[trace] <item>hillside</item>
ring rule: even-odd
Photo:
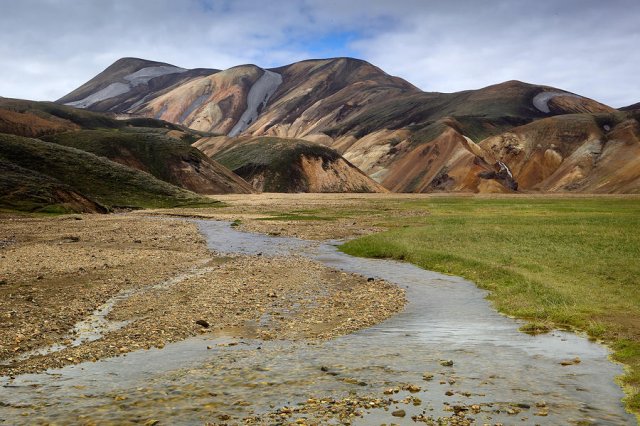
[[[624,111],[629,111],[640,110],[640,102],[620,108],[619,109],[619,110]]]
[[[252,184],[256,190],[267,192],[385,192],[384,188],[371,179],[347,161],[335,151],[323,145],[301,140],[266,137],[257,137],[233,143],[216,151],[213,157]],[[215,137],[209,146],[204,140],[195,144],[202,149],[211,152],[211,146],[216,144]]]
[[[72,211],[105,212],[110,209],[124,207],[129,208],[184,206],[214,202],[157,179],[147,173],[142,172],[80,150],[34,139],[0,133],[0,166],[3,172],[0,181],[0,208],[15,210],[68,212]]]
[[[133,128],[118,130],[84,130],[60,133],[43,137],[43,140],[87,151],[132,168],[146,172],[164,181],[200,194],[245,193],[252,193],[252,188],[245,181],[185,142],[167,135],[163,130],[144,128]]]
[[[98,203],[79,192],[71,186],[64,184],[56,179],[36,171],[21,167],[7,160],[0,156],[0,205],[0,211],[20,211],[50,213],[70,212],[103,213],[109,211],[106,207]]]
[[[0,132],[20,136],[35,137],[73,147],[105,157],[129,167],[147,172],[160,179],[180,187],[202,194],[239,193],[249,193],[253,190],[247,183],[224,167],[190,146],[190,143],[206,135],[165,121],[143,118],[135,118],[120,120],[108,115],[45,102],[35,102],[11,99],[0,99]]]

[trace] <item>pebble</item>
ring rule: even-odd
[[[426,372],[423,375],[423,380],[427,381],[431,381],[434,377],[434,374]]]
[[[195,321],[196,324],[201,326],[205,328],[209,328],[210,325],[209,324],[207,321],[200,319]]]
[[[575,358],[570,360],[564,360],[560,362],[560,365],[565,366],[575,365],[581,363],[581,359],[578,357]]]
[[[406,414],[405,410],[401,409],[400,409],[392,412],[391,415],[395,417],[405,417],[406,415]]]
[[[408,391],[412,393],[416,393],[420,391],[421,389],[421,387],[417,385],[413,384],[411,384],[403,387],[403,389]]]

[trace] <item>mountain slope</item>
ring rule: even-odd
[[[205,151],[212,152],[212,147],[217,145],[213,157],[249,182],[259,191],[272,192],[386,192],[385,189],[352,165],[335,151],[323,145],[301,140],[266,137],[259,137],[236,141],[225,147],[213,140],[208,142],[203,140],[195,144]]]
[[[192,193],[157,179],[147,173],[142,172],[80,150],[34,139],[4,134],[0,134],[0,159],[4,172],[0,180],[1,193],[0,198],[4,208],[34,211],[50,208],[74,211],[104,211],[108,208],[121,207],[167,207],[211,202]]]
[[[107,158],[133,168],[147,172],[160,179],[183,188],[202,194],[249,193],[253,191],[250,185],[224,167],[190,146],[191,142],[205,135],[167,122],[143,118],[117,120],[107,115],[49,103],[24,101],[11,99],[1,99],[0,104],[0,132],[24,136],[39,136],[45,140],[81,149]]]
[[[254,190],[245,181],[185,142],[168,136],[161,131],[143,129],[103,130],[85,130],[61,133],[43,137],[44,140],[79,149],[104,157],[121,164],[149,173],[159,179],[200,194],[250,193]]]
[[[95,77],[75,90],[61,98],[57,102],[71,106],[99,111],[123,112],[128,109],[144,102],[146,97],[150,95],[155,95],[173,86],[204,75],[209,75],[219,71],[212,69],[197,69],[189,70],[164,63],[135,58],[121,58]]]
[[[509,165],[515,179],[522,189],[540,190],[546,192],[570,191],[596,193],[640,193],[640,124],[637,117],[625,114],[584,114],[559,116],[537,121],[528,125],[512,129],[508,132],[482,141],[479,145],[492,157]]]
[[[201,77],[176,88],[151,100],[145,105],[137,109],[132,109],[131,112],[164,120],[184,124],[194,129],[221,134],[227,134],[232,130],[247,108],[247,98],[252,87],[263,75],[265,71],[253,66],[239,66],[205,77]]]

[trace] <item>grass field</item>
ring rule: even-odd
[[[402,201],[383,215],[379,224],[388,227],[389,231],[360,238],[344,244],[341,249],[351,255],[402,259],[428,269],[466,277],[491,292],[489,298],[501,312],[530,321],[523,331],[540,332],[555,327],[583,330],[593,338],[604,341],[614,349],[614,359],[626,364],[628,371],[622,380],[628,395],[627,406],[638,414],[640,409],[640,198],[450,198],[434,197],[429,199]],[[424,215],[400,215],[400,212],[429,212]]]

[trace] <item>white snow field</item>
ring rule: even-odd
[[[144,68],[137,71],[124,77],[124,78],[130,82],[131,88],[147,82],[153,78],[169,74],[182,73],[187,71],[187,69],[166,65],[162,65],[164,66],[148,67]]]
[[[547,113],[551,113],[549,108],[548,103],[552,98],[559,96],[573,97],[577,98],[581,98],[581,96],[565,92],[543,92],[538,94],[534,97],[532,101],[535,108],[542,112]]]
[[[270,98],[282,82],[282,75],[271,71],[265,70],[263,75],[255,82],[249,91],[247,98],[247,108],[233,128],[227,135],[232,137],[236,136],[247,128],[253,123],[259,114],[260,106],[264,108]]]
[[[113,83],[108,86],[88,96],[81,100],[67,103],[65,105],[71,106],[79,108],[86,108],[93,104],[103,100],[118,96],[127,92],[130,91],[130,87],[128,84],[120,83]]]
[[[165,75],[186,72],[186,69],[173,66],[163,65],[164,66],[149,67],[143,68],[131,74],[125,76],[124,79],[129,83],[116,82],[80,100],[72,102],[66,103],[67,105],[79,108],[86,108],[98,102],[115,97],[128,92],[134,87],[145,84],[153,78]]]

